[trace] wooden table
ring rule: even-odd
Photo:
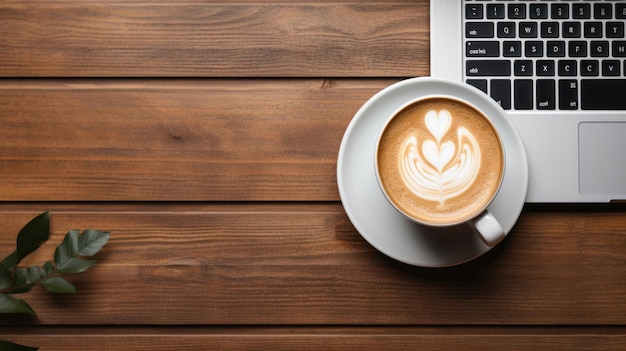
[[[377,91],[401,79],[429,74],[429,5],[427,0],[363,1],[184,1],[59,0],[55,1],[3,1],[0,5],[0,96],[0,256],[12,251],[17,231],[33,216],[51,210],[51,240],[30,260],[44,263],[69,228],[111,230],[112,236],[91,272],[71,278],[79,291],[76,296],[52,296],[37,288],[25,296],[40,316],[36,321],[2,319],[0,337],[50,350],[294,350],[409,350],[590,350],[626,350],[626,215],[622,206],[527,205],[507,241],[481,258],[461,266],[437,270],[403,266],[373,249],[352,226],[341,204],[336,183],[336,160],[343,132],[359,107]]]

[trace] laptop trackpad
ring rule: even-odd
[[[579,124],[579,169],[580,193],[586,195],[615,194],[614,199],[626,199],[626,123],[614,122],[586,122]]]

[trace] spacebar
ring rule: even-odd
[[[583,79],[581,82],[581,108],[584,110],[626,110],[626,100],[624,97],[624,93],[626,90],[626,79],[606,79],[602,80],[596,79]]]

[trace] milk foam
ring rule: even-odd
[[[401,177],[407,188],[415,195],[425,200],[438,202],[440,206],[444,206],[445,201],[463,194],[470,188],[477,178],[481,164],[481,150],[475,136],[470,131],[463,127],[458,127],[456,131],[456,140],[443,140],[451,128],[453,116],[446,110],[435,111],[431,110],[425,114],[425,124],[432,138],[426,138],[420,140],[415,136],[408,136],[401,146],[398,161]]]
[[[376,151],[376,168],[381,187],[386,196],[393,205],[409,217],[421,223],[446,225],[460,223],[480,213],[496,194],[503,175],[504,158],[503,149],[497,131],[486,116],[479,110],[461,101],[444,97],[429,97],[414,102],[402,108],[389,121],[381,134]]]

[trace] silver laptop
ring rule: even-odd
[[[473,85],[493,98],[507,111],[522,137],[529,161],[529,187],[526,202],[537,203],[599,203],[626,200],[626,1],[505,1],[431,0],[431,76],[443,77]]]

